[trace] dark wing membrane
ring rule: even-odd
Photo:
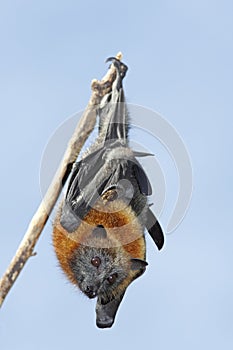
[[[148,196],[152,194],[152,188],[148,178],[145,172],[140,164],[135,159],[135,163],[133,165],[133,169],[134,175],[137,181],[139,187],[142,194]]]
[[[120,139],[125,141],[123,142],[126,142],[128,127],[127,115],[128,113],[125,101],[123,89],[120,89],[120,91],[112,91],[111,96],[112,94],[112,98],[110,106],[111,106],[109,116],[109,121],[107,130],[105,138],[105,141],[113,140],[117,140]],[[101,114],[100,117],[101,119]]]
[[[118,91],[116,88],[110,92],[106,97],[106,102],[98,111],[99,118],[100,122],[100,131],[103,126],[106,126],[104,139],[106,143],[113,140],[120,140],[125,143],[127,142],[127,137],[129,125],[128,124],[128,112],[127,107],[125,101],[124,92],[122,88]]]
[[[123,179],[128,179],[129,181],[133,181],[133,186],[137,185],[140,191],[143,195],[147,195],[151,194],[151,186],[145,173],[141,166],[136,159],[127,159],[121,160],[117,158],[113,159],[109,156],[110,152],[117,147],[115,142],[109,147],[104,147],[90,154],[82,160],[78,162],[71,176],[64,204],[62,210],[60,222],[63,227],[69,232],[72,232],[79,226],[80,222],[95,204],[99,197],[107,190],[112,187],[117,187],[120,180]],[[125,191],[125,196],[127,196],[127,191]]]
[[[150,209],[148,209],[146,227],[151,237],[155,243],[159,250],[161,250],[164,244],[164,235],[161,227],[157,219],[153,213]]]
[[[98,198],[101,193],[102,193],[109,178],[105,178],[102,176],[100,171],[98,174],[101,178],[99,183],[94,178],[90,183],[83,192],[79,194],[77,198],[71,202],[65,200],[62,210],[60,222],[63,227],[69,232],[72,232],[77,229],[81,221],[94,205]]]
[[[82,160],[76,163],[75,167],[72,174],[69,182],[63,207],[62,208],[60,223],[68,232],[73,232],[78,226],[80,222],[88,212],[97,199],[108,178],[106,180],[104,174],[99,170],[103,168],[104,162],[103,156],[106,149],[102,148],[90,154]]]
[[[128,114],[122,83],[124,77],[127,71],[127,66],[120,61],[114,58],[110,57],[107,61],[112,61],[116,69],[116,78],[112,86],[112,91],[107,94],[101,102],[105,101],[99,111],[100,125],[107,125],[105,137],[105,141],[120,139],[125,143],[127,142],[128,124],[127,125]]]
[[[60,223],[65,230],[70,233],[76,230],[80,223],[81,222],[78,216],[76,216],[70,205],[70,204],[65,201],[63,205],[61,214],[60,219]]]
[[[60,222],[63,227],[69,232],[73,232],[78,226],[80,222],[95,204],[99,197],[110,187],[116,185],[120,179],[124,178],[124,172],[120,162],[118,161],[113,161],[107,162],[105,158],[107,158],[107,154],[110,150],[110,148],[101,148],[101,149],[89,155],[78,163],[77,164],[71,176],[64,204],[62,210]]]
[[[105,148],[101,148],[96,151],[90,154],[80,161],[76,163],[75,167],[71,175],[67,190],[66,196],[66,200],[71,203],[75,199],[80,195],[81,191],[83,191],[103,165],[104,161],[103,156],[105,152]]]

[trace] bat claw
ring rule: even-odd
[[[154,154],[150,153],[137,151],[133,151],[135,157],[141,157],[154,156]]]
[[[110,57],[106,59],[105,63],[112,62],[112,63],[117,70],[121,78],[123,79],[126,74],[126,73],[128,69],[127,65],[126,65],[123,63],[118,59],[114,57]]]

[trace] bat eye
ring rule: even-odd
[[[113,284],[116,280],[118,276],[118,275],[119,274],[115,273],[111,275],[110,275],[107,280],[109,283],[109,284]]]
[[[101,263],[101,259],[98,257],[93,257],[91,260],[91,264],[96,267],[99,267]]]

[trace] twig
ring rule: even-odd
[[[62,188],[72,168],[73,163],[75,162],[85,142],[95,125],[96,119],[96,110],[103,96],[111,90],[112,84],[116,76],[115,67],[112,65],[105,76],[101,81],[93,80],[91,84],[92,93],[88,104],[69,142],[61,163],[45,196],[38,208],[30,223],[23,239],[19,246],[17,251],[5,273],[0,280],[0,308],[3,303],[7,295],[20,273],[28,259],[35,254],[33,251],[39,237],[59,196]],[[122,59],[122,54],[118,53],[115,58]]]

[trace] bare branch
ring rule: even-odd
[[[88,104],[69,142],[61,163],[45,196],[34,215],[30,223],[23,239],[19,246],[17,251],[5,273],[0,280],[0,308],[7,295],[27,261],[30,257],[34,255],[33,251],[39,237],[60,194],[62,187],[70,172],[73,164],[76,160],[85,142],[95,125],[96,119],[96,110],[103,96],[111,90],[112,84],[116,76],[116,72],[114,66],[112,65],[101,81],[93,80],[91,84],[92,93]],[[122,59],[122,54],[118,53],[115,58]]]

